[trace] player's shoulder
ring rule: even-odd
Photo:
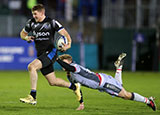
[[[69,65],[75,66],[79,66],[80,65],[74,62],[73,62]]]
[[[81,68],[80,65],[74,62],[73,61],[70,65],[74,67],[76,71],[73,73],[77,73],[80,72],[81,69],[79,68]]]
[[[55,19],[49,18],[51,17],[46,17],[45,20],[45,22],[48,22],[52,24],[54,28],[55,23]]]
[[[51,18],[47,16],[45,19],[45,21],[55,23],[56,21],[56,19]]]
[[[25,27],[29,28],[33,25],[35,21],[34,18],[31,18],[27,20],[26,23]]]
[[[59,27],[62,27],[62,25],[58,20],[54,19],[52,19],[52,23],[53,27],[57,27],[55,26]]]
[[[53,21],[54,21],[55,23],[56,19],[50,17],[46,17],[48,20]]]
[[[26,25],[31,26],[31,24],[35,23],[35,19],[33,18],[31,18],[27,20]]]

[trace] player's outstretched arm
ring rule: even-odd
[[[84,108],[84,107],[83,94],[81,89],[80,88],[80,93],[81,97],[80,95],[81,99],[79,101],[80,104],[79,105],[76,109],[77,110],[83,110]],[[74,83],[71,78],[70,72],[67,72],[67,77],[70,82],[74,84]]]
[[[76,71],[75,67],[70,65],[71,64],[67,64],[67,63],[63,61],[58,58],[57,57],[57,61],[66,71],[75,72]]]
[[[79,107],[75,110],[83,110],[84,109],[84,105],[83,98],[82,90],[80,90],[81,96],[81,100],[79,101],[80,103]]]

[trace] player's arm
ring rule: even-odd
[[[82,90],[80,88],[81,98],[79,102],[80,103],[80,106],[84,106],[84,101],[83,101],[83,93],[82,93]],[[82,107],[79,107],[79,108],[82,108]],[[83,107],[83,108],[85,108]],[[77,109],[79,109],[77,108]]]
[[[28,32],[26,32],[23,28],[21,32],[20,31],[20,36],[22,40],[31,41],[33,41],[34,37],[32,36],[28,36]]]
[[[73,82],[71,80],[71,76],[69,71],[67,71],[67,77],[70,82]]]
[[[76,68],[75,67],[71,65],[66,63],[66,62],[63,61],[58,58],[57,57],[57,61],[66,71],[75,72],[76,70]]]
[[[66,37],[68,41],[68,44],[62,44],[64,45],[63,50],[65,51],[71,47],[71,43],[72,41],[70,36],[68,32],[63,28],[62,29],[58,31],[58,33]]]
[[[83,110],[84,108],[84,107],[83,94],[81,89],[80,88],[81,99],[79,101],[80,104],[78,108],[76,109],[79,110]],[[71,81],[71,76],[70,72],[67,71],[67,77],[70,82],[73,83],[72,79]]]
[[[72,42],[71,38],[69,34],[66,30],[58,21],[54,20],[52,20],[52,24],[56,31],[61,35],[66,37],[68,41],[68,44],[62,44],[64,45],[62,49],[62,51],[65,51],[71,47],[71,42]]]
[[[20,36],[22,40],[24,40],[29,41],[27,42],[33,41],[34,37],[32,36],[28,36],[28,34],[31,30],[31,22],[32,22],[30,18],[26,23],[25,26],[20,33]]]

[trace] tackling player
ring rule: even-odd
[[[73,64],[72,58],[70,55],[66,54],[59,56],[60,57],[56,59],[58,63],[62,66],[64,70],[70,72],[70,78],[73,82],[82,84],[84,86],[89,87],[87,88],[97,89],[100,91],[105,92],[113,96],[121,97],[122,98],[127,100],[131,100],[141,102],[146,104],[150,107],[155,111],[156,111],[156,106],[152,97],[147,98],[138,94],[138,93],[129,92],[124,89],[122,85],[122,72],[123,60],[126,55],[127,54],[123,53],[118,57],[118,59],[114,64],[116,67],[115,79],[112,76],[104,74],[105,73],[95,73],[86,68],[81,66],[81,65],[74,63]]]
[[[43,5],[41,4],[37,4],[39,5],[34,6],[31,11],[32,11],[33,18],[28,20],[25,26],[22,31],[21,30],[20,36],[23,40],[30,41],[34,41],[37,52],[37,56],[38,58],[32,61],[28,66],[28,70],[30,75],[31,87],[30,95],[29,95],[25,98],[20,98],[20,101],[26,103],[32,104],[36,104],[37,103],[36,98],[37,86],[37,82],[38,78],[37,71],[40,70],[41,72],[45,77],[48,81],[51,86],[57,86],[69,88],[75,91],[75,94],[79,96],[77,97],[80,97],[80,88],[78,84],[73,84],[65,81],[59,78],[56,78],[54,71],[53,64],[54,63],[56,58],[55,58],[57,54],[57,50],[54,45],[54,36],[55,32],[57,32],[62,35],[66,37],[68,41],[68,44],[64,44],[64,46],[61,51],[65,51],[71,47],[71,39],[69,34],[68,33],[59,22],[46,16],[45,13],[45,9]],[[34,35],[30,36],[29,37],[29,33],[30,32]]]

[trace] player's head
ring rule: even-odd
[[[31,9],[33,17],[36,21],[37,22],[41,22],[42,20],[45,16],[45,9],[43,5],[42,4],[38,4],[32,7],[34,8]]]
[[[72,56],[68,54],[62,54],[64,55],[60,55],[59,58],[63,61],[69,64],[72,62]]]

